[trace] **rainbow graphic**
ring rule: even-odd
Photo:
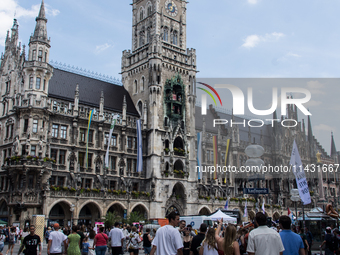
[[[214,92],[214,93],[217,97],[218,98],[221,105],[222,107],[222,102],[220,97],[216,90],[211,86],[205,83],[200,82],[196,82],[198,83],[205,86],[210,89],[210,90]],[[206,89],[199,87],[197,88],[200,89],[206,92],[213,100],[215,104],[216,107],[217,105],[216,101],[212,93]]]

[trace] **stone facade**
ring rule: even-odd
[[[18,25],[16,20],[7,36],[5,50],[1,57],[0,73],[1,77],[0,132],[1,167],[0,176],[0,218],[13,223],[28,224],[34,214],[45,214],[47,220],[65,225],[71,222],[90,224],[102,220],[109,211],[115,211],[120,217],[137,210],[147,218],[163,218],[170,210],[178,210],[182,215],[199,214],[208,214],[224,206],[227,197],[231,198],[229,208],[243,211],[245,205],[243,188],[251,187],[255,184],[235,174],[224,175],[219,173],[217,180],[205,173],[199,181],[196,171],[196,132],[203,132],[203,165],[212,165],[212,136],[218,136],[219,165],[224,163],[227,139],[232,139],[229,164],[239,168],[247,159],[244,153],[246,146],[254,142],[262,145],[266,151],[262,158],[266,164],[285,165],[289,163],[293,137],[298,141],[301,156],[304,164],[316,163],[316,151],[321,151],[324,160],[338,163],[335,148],[330,158],[312,134],[310,119],[307,136],[304,123],[293,129],[284,129],[277,126],[259,128],[222,127],[216,128],[210,126],[213,118],[232,119],[238,117],[217,111],[211,106],[206,116],[200,115],[201,109],[196,104],[196,49],[186,49],[186,0],[133,0],[132,49],[123,51],[122,60],[122,86],[86,76],[49,62],[50,40],[47,36],[47,22],[43,1],[38,15],[34,33],[30,38],[28,56],[25,55],[25,47],[18,44]],[[292,176],[269,176],[257,183],[257,187],[267,187],[270,191],[268,195],[260,196],[259,201],[272,205],[268,210],[268,215],[278,217],[291,203],[288,192],[295,186]],[[143,172],[136,172],[137,152],[136,119],[142,119]],[[337,193],[337,176],[324,175],[323,191],[328,200]],[[314,192],[313,206],[318,205],[318,176],[311,176],[309,188]],[[108,139],[113,113],[118,115],[112,138]],[[248,207],[250,217],[254,216],[254,201],[249,196]],[[87,130],[89,111],[95,108],[89,134]],[[296,109],[290,108],[288,118],[298,119]],[[109,165],[105,167],[105,154],[109,143]],[[88,139],[88,167],[85,162],[87,135]]]

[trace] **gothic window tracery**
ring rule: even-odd
[[[166,27],[165,26],[163,36],[163,40],[166,42],[168,42],[168,28]]]
[[[177,31],[174,31],[173,36],[173,44],[176,45],[178,44],[178,35]]]

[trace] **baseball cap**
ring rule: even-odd
[[[59,228],[59,224],[57,223],[56,222],[53,226],[55,227],[53,228]]]

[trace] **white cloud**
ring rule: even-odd
[[[274,32],[270,34],[265,34],[264,36],[258,35],[254,35],[246,36],[248,37],[244,40],[244,44],[241,46],[249,49],[252,48],[253,48],[259,44],[261,42],[267,42],[276,41],[285,36],[283,33],[280,33]]]
[[[249,4],[257,4],[258,2],[258,0],[247,0]]]
[[[298,58],[302,56],[294,53],[289,52],[287,55],[287,56],[294,57]]]
[[[7,33],[7,29],[9,31],[13,24],[14,14],[16,19],[18,19],[20,25],[20,18],[34,18],[39,15],[40,4],[32,5],[30,9],[26,9],[22,7],[18,4],[16,0],[1,0],[0,11],[0,45],[4,46]],[[45,10],[47,16],[57,16],[60,12],[56,9],[52,9],[49,5],[45,4]],[[34,27],[31,31],[33,32]]]
[[[310,91],[312,95],[319,94],[326,94],[325,90],[325,86],[321,83],[318,81],[309,81],[306,86],[309,91]]]
[[[97,45],[95,50],[95,54],[99,54],[104,51],[111,47],[112,47],[112,45],[107,43],[106,43],[102,45]]]
[[[333,127],[323,124],[320,124],[313,127],[314,130],[323,131],[335,131],[336,129],[337,128]]]

